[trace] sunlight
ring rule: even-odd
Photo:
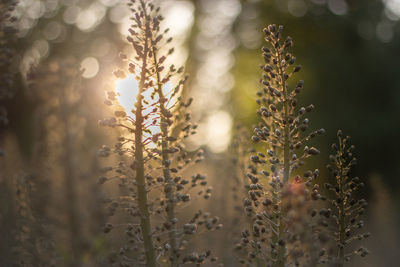
[[[116,89],[117,97],[118,101],[125,111],[128,116],[135,119],[134,109],[137,95],[139,91],[139,87],[138,82],[134,74],[129,74],[124,79],[116,81]],[[151,126],[147,129],[151,130],[152,134],[156,134],[161,132],[160,126]],[[143,95],[146,100],[150,100],[150,95],[152,90],[148,89],[150,90],[145,91]],[[155,143],[151,142],[149,144],[150,147],[155,147]],[[150,136],[143,135],[143,140]]]
[[[132,110],[136,101],[136,97],[138,93],[138,83],[133,74],[129,74],[124,79],[116,81],[116,86],[117,98],[122,107],[123,107],[128,115],[133,118],[135,116],[132,112]]]
[[[389,15],[391,19],[396,20],[398,20],[400,17],[400,0],[383,0],[384,4],[385,4],[386,10],[385,10],[388,16]]]
[[[124,109],[128,116],[135,119],[134,109],[137,95],[139,91],[138,82],[134,74],[128,74],[125,78],[117,81],[116,86],[117,99],[120,104]],[[157,102],[158,98],[157,95],[151,100],[151,95],[153,91],[153,88],[150,88],[143,93],[144,99],[148,101],[151,104]],[[173,89],[173,85],[170,81],[163,86],[163,92],[167,97]],[[160,126],[149,126],[148,128],[154,135],[161,132]],[[176,100],[175,96],[172,101],[166,106],[170,108]],[[148,110],[144,112],[145,116],[151,110]],[[150,146],[154,146],[154,143],[150,143]]]
[[[137,266],[141,267],[238,266],[398,266],[397,252],[400,248],[397,194],[400,190],[397,174],[400,157],[395,145],[400,134],[400,124],[392,123],[398,120],[399,81],[398,72],[400,0],[353,1],[349,0],[14,0],[0,0],[0,223],[2,231],[0,241],[0,266]],[[364,263],[355,257],[363,258],[372,253]],[[386,191],[386,184],[396,189]]]
[[[138,86],[138,82],[133,74],[128,74],[125,78],[117,81],[115,89],[116,87],[117,98],[119,102],[126,112],[130,117],[134,118],[134,113],[132,113],[132,109],[133,109],[136,102],[136,97],[139,90]],[[153,91],[152,87],[143,93],[144,99],[151,103],[155,103],[158,99],[157,95],[151,100],[151,94]],[[165,96],[169,95],[173,88],[172,82],[168,82],[164,85],[162,90]],[[176,99],[176,97],[166,106],[170,107]]]
[[[170,32],[171,36],[177,37],[187,35],[188,31],[192,26],[194,22],[194,6],[191,2],[185,1],[175,1],[173,2],[164,2],[162,7],[165,13],[165,17],[164,26],[170,28]]]
[[[228,112],[220,110],[213,114],[208,118],[207,125],[207,143],[211,150],[215,153],[219,153],[227,149],[231,139],[232,117],[228,113]]]
[[[81,63],[81,68],[84,70],[82,75],[83,77],[88,79],[92,78],[96,76],[99,70],[99,63],[97,59],[93,57],[88,57],[84,59],[83,59]]]

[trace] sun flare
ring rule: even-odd
[[[138,82],[135,75],[129,74],[124,78],[116,81],[115,88],[117,99],[119,103],[130,118],[135,119],[135,113],[134,113],[137,96],[139,92],[139,87]],[[150,103],[150,105],[158,103],[158,95],[152,96],[154,88],[150,88],[142,93],[146,102]],[[173,86],[172,82],[168,82],[164,84],[162,89],[165,96],[168,96],[173,90]],[[161,130],[158,122],[154,125],[147,126],[153,135],[161,132]],[[172,108],[174,104],[177,100],[176,96],[170,99],[173,100],[166,104],[168,108]],[[148,123],[155,119],[150,117],[148,119]],[[156,146],[152,141],[148,144],[151,146]],[[151,110],[147,110],[143,115],[147,115]],[[149,136],[144,136],[145,139]]]
[[[134,117],[134,113],[132,113],[136,101],[136,97],[138,93],[139,89],[138,87],[138,83],[135,77],[135,75],[131,74],[129,74],[123,79],[117,81],[116,84],[116,88],[117,98],[120,104],[125,110],[128,115],[133,118]]]

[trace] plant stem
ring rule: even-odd
[[[166,208],[168,223],[170,223],[169,236],[169,241],[171,246],[170,253],[170,261],[171,267],[175,267],[179,266],[177,254],[178,250],[178,244],[176,234],[177,230],[176,227],[176,223],[172,221],[176,218],[175,207],[174,191],[175,186],[171,176],[170,170],[168,164],[169,157],[168,152],[169,147],[167,138],[169,133],[168,132],[168,119],[165,115],[168,111],[166,107],[165,108],[164,94],[162,90],[163,87],[158,69],[159,67],[156,48],[153,44],[152,48],[154,63],[156,71],[157,93],[159,96],[159,104],[161,116],[161,122],[160,120],[162,138],[161,143],[162,148],[161,151],[162,157],[162,161],[164,166],[163,171],[165,182],[170,188],[165,194],[167,200],[167,204]]]
[[[145,32],[140,81],[139,82],[139,91],[137,97],[136,117],[135,138],[135,163],[134,167],[136,171],[136,181],[138,193],[138,198],[140,214],[140,222],[144,245],[146,261],[146,266],[151,267],[156,267],[156,259],[154,243],[152,237],[152,233],[147,196],[147,192],[145,183],[144,170],[143,147],[142,139],[143,137],[143,102],[143,97],[142,93],[144,92],[145,86],[147,67],[147,59],[149,51],[148,36],[148,32],[150,32],[150,28],[149,21],[147,17],[145,3],[141,1],[142,6],[146,23],[145,24]]]
[[[288,182],[290,177],[290,126],[288,122],[289,112],[289,107],[287,91],[286,84],[284,77],[284,66],[282,66],[282,61],[281,52],[278,48],[276,51],[278,64],[278,73],[281,78],[281,89],[283,97],[284,117],[285,124],[284,125],[284,133],[283,156],[283,183],[285,186]],[[282,217],[282,202],[276,203],[278,206],[277,215],[278,213],[277,226],[278,235],[275,238],[278,243],[283,236],[284,235],[285,227]],[[285,266],[286,258],[286,244],[282,244],[278,246],[278,258],[273,266],[280,267]],[[275,196],[281,201],[279,193]]]
[[[284,100],[283,99],[284,113],[284,121],[287,121],[284,125],[284,143],[283,147],[284,157],[283,161],[284,165],[283,172],[283,180],[284,184],[287,184],[289,180],[290,176],[290,126],[288,122],[289,112],[289,105],[287,88],[284,76],[284,66],[282,66],[282,62],[281,51],[277,50],[278,67],[279,75],[281,78],[281,85],[282,93]]]
[[[285,247],[280,245],[279,242],[282,237],[283,231],[282,218],[281,214],[280,191],[278,191],[279,186],[280,185],[276,184],[276,188],[274,188],[273,193],[273,205],[278,207],[274,214],[273,223],[274,221],[272,237],[272,242],[276,247],[277,256],[274,252],[271,255],[272,260],[273,258],[272,267],[281,267],[285,265]]]
[[[340,136],[339,139],[339,154],[338,159],[339,163],[338,165],[339,169],[339,173],[337,178],[338,182],[339,192],[338,198],[340,199],[340,203],[338,203],[339,207],[339,250],[338,252],[339,266],[342,267],[344,266],[344,253],[345,231],[346,225],[345,220],[345,212],[344,191],[344,187],[343,189],[344,183],[345,175],[343,168],[343,163],[344,165],[343,161],[342,163],[343,149],[344,151],[343,144]]]

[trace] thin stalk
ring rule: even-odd
[[[166,192],[165,196],[167,200],[167,204],[166,209],[168,222],[170,223],[171,227],[169,234],[169,241],[171,246],[170,253],[170,261],[171,267],[175,267],[179,266],[177,254],[178,250],[178,243],[176,234],[177,230],[176,223],[173,222],[174,218],[176,218],[174,193],[175,193],[174,187],[175,188],[171,175],[169,167],[165,165],[163,169],[163,173],[165,182],[171,189]],[[162,84],[160,76],[158,59],[156,47],[153,45],[152,49],[155,67],[156,71],[157,93],[159,96],[159,104],[161,116],[160,126],[161,130],[162,137],[161,144],[162,148],[161,149],[162,161],[166,165],[169,159],[168,150],[169,149],[167,137],[168,137],[168,120],[165,115],[168,111],[164,103],[164,94],[162,90]]]
[[[343,267],[345,258],[344,252],[345,236],[345,230],[346,226],[345,219],[345,208],[344,195],[345,197],[344,190],[344,179],[346,174],[344,173],[343,166],[342,158],[343,150],[343,144],[341,139],[339,136],[339,153],[340,153],[338,158],[339,164],[339,176],[337,177],[339,190],[339,195],[340,203],[338,203],[339,207],[339,248],[338,255],[339,263],[339,267]]]
[[[273,205],[277,207],[278,207],[274,215],[273,219],[273,223],[272,228],[273,226],[272,237],[272,242],[276,248],[277,254],[273,253],[272,252],[271,257],[273,260],[272,265],[273,267],[277,267],[284,266],[284,261],[283,263],[284,258],[281,257],[282,251],[280,244],[279,246],[279,241],[281,238],[281,208],[281,204],[279,200],[280,198],[280,192],[277,191],[279,186],[280,185],[274,185],[277,187],[273,189]]]
[[[284,77],[284,69],[283,71],[281,52],[277,50],[278,58],[278,62],[279,66],[278,68],[279,74],[281,78],[282,88],[282,94],[284,98],[284,103],[283,101],[284,109],[284,119],[286,122],[284,126],[284,162],[283,176],[283,180],[284,184],[288,183],[290,176],[290,126],[288,122],[289,112],[289,105],[287,88],[286,83]]]
[[[284,133],[283,156],[283,183],[285,186],[288,182],[290,177],[290,127],[288,123],[289,111],[288,94],[286,84],[284,77],[284,70],[282,64],[281,50],[277,49],[278,71],[281,78],[282,94],[284,99],[283,103],[284,109],[284,119],[286,122],[284,126]],[[286,258],[286,248],[285,244],[278,245],[278,258],[273,266],[280,267],[285,266]],[[281,208],[282,203],[278,203],[279,208],[277,212],[279,217],[279,234],[277,242],[283,237],[285,229],[284,223],[282,219]],[[276,196],[280,199],[280,195]]]
[[[142,112],[143,110],[143,94],[145,87],[147,64],[147,59],[149,51],[148,36],[148,32],[150,32],[150,28],[149,21],[147,17],[145,4],[142,0],[141,3],[146,21],[145,26],[145,32],[143,53],[140,79],[139,84],[139,91],[137,97],[137,106],[135,114],[136,118],[135,137],[135,163],[134,167],[136,170],[136,177],[139,207],[141,217],[140,222],[145,252],[146,262],[146,266],[151,267],[156,267],[156,256],[154,244],[152,237],[152,231],[148,203],[144,172],[143,147],[142,139],[143,137],[143,123],[144,121]]]

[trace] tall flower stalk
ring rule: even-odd
[[[153,61],[155,73],[156,90],[159,100],[158,105],[160,116],[161,142],[161,159],[163,167],[164,185],[164,191],[167,204],[166,205],[167,221],[174,222],[177,217],[175,209],[175,200],[174,196],[175,192],[175,185],[171,176],[169,150],[170,131],[169,126],[172,124],[171,119],[172,115],[167,106],[166,107],[167,102],[163,90],[163,86],[165,82],[162,81],[161,72],[163,68],[162,63],[165,60],[166,56],[159,57],[157,47],[157,43],[161,41],[162,37],[159,33],[159,21],[157,21],[158,26],[156,28],[156,36],[152,36],[151,40],[152,44]],[[172,267],[179,266],[178,261],[178,252],[179,246],[177,238],[177,224],[172,222],[169,230],[169,242],[172,249],[169,249],[170,261]]]
[[[137,77],[139,90],[134,110],[129,114],[122,110],[114,111],[115,116],[101,121],[100,125],[120,128],[121,135],[114,150],[106,146],[101,149],[100,156],[108,156],[115,151],[122,160],[116,166],[104,167],[104,173],[115,173],[112,177],[101,176],[99,180],[101,183],[119,178],[121,187],[126,187],[129,193],[111,200],[111,215],[122,207],[129,215],[140,218],[139,226],[132,222],[125,225],[129,243],[121,248],[120,256],[122,264],[131,264],[151,266],[161,265],[177,267],[190,262],[199,265],[209,260],[216,260],[208,250],[200,253],[188,251],[187,243],[204,227],[206,231],[220,229],[219,219],[200,210],[196,212],[190,220],[186,222],[180,211],[191,201],[191,189],[199,187],[198,196],[209,199],[212,189],[207,186],[206,176],[194,173],[189,179],[184,177],[188,175],[187,168],[202,160],[203,155],[202,151],[188,152],[185,148],[185,139],[196,133],[197,125],[191,122],[191,116],[187,109],[192,102],[192,98],[185,101],[182,93],[187,77],[183,75],[183,67],[176,68],[174,64],[166,65],[169,58],[175,48],[165,49],[172,39],[164,37],[169,29],[161,31],[160,24],[163,18],[159,9],[150,2],[140,0],[130,2],[134,24],[129,30],[130,34],[126,39],[132,44],[136,55],[132,60],[122,53],[120,58],[129,63],[129,72]],[[116,93],[110,90],[105,104],[112,105],[117,99]],[[118,70],[114,73],[119,78],[126,78],[125,71]],[[104,229],[107,234],[116,226],[109,222]],[[125,162],[134,156],[134,162],[128,166]]]
[[[143,94],[152,87],[150,80],[149,66],[151,63],[151,18],[149,13],[150,7],[145,1],[140,0],[136,4],[136,1],[130,1],[129,6],[132,7],[135,3],[137,9],[131,8],[135,16],[132,18],[133,24],[129,31],[131,35],[126,38],[131,44],[136,54],[135,60],[130,63],[129,70],[135,76],[138,81],[138,91],[134,111],[134,118],[127,115],[125,111],[119,110],[115,112],[115,117],[104,119],[99,123],[103,126],[118,127],[127,130],[127,136],[120,136],[119,142],[116,146],[116,152],[120,155],[129,155],[135,157],[129,166],[122,162],[119,165],[116,171],[121,174],[126,174],[117,178],[122,178],[125,184],[127,184],[126,175],[133,176],[135,180],[130,180],[129,183],[135,186],[134,197],[137,202],[137,206],[134,205],[135,215],[139,216],[141,238],[143,245],[143,252],[146,266],[153,267],[157,266],[157,259],[156,250],[153,238],[153,229],[152,231],[150,204],[148,197],[149,190],[145,175],[145,155],[146,149],[145,145],[149,138],[145,138],[144,132],[149,132],[146,119],[149,115],[144,113],[145,109],[148,108],[148,104],[144,99]],[[112,215],[116,207],[130,205],[128,200],[123,197],[123,204],[116,201],[112,202]],[[116,100],[116,95],[113,91],[109,91],[105,104],[110,105]],[[100,156],[109,156],[111,149],[104,146],[100,151]],[[114,74],[119,78],[124,78],[125,74],[121,69]],[[107,224],[104,232],[108,232],[113,228],[112,224]],[[99,181],[103,183],[108,180],[106,176],[102,176]],[[115,167],[109,167],[104,169],[104,173],[115,169]],[[133,229],[133,225],[128,225],[127,230],[129,234]],[[132,144],[132,146],[125,147],[125,145]],[[136,262],[140,264],[140,259]],[[125,55],[121,56],[126,59]],[[134,135],[133,139],[130,135]]]
[[[294,260],[289,250],[291,241],[290,236],[294,234],[291,228],[293,224],[288,217],[291,204],[291,198],[298,192],[299,184],[312,185],[312,181],[318,174],[318,170],[306,172],[303,180],[299,176],[293,177],[292,171],[304,164],[304,159],[319,154],[319,150],[313,147],[305,146],[306,142],[315,136],[324,133],[323,129],[304,134],[308,128],[309,119],[304,116],[315,108],[312,104],[306,107],[297,107],[297,96],[303,88],[303,81],[299,81],[295,86],[290,86],[292,76],[301,70],[301,66],[294,66],[295,58],[291,53],[293,42],[291,37],[282,38],[283,26],[269,25],[264,31],[267,46],[263,47],[263,56],[265,63],[262,67],[264,73],[261,81],[263,88],[257,94],[260,107],[257,113],[262,120],[254,129],[253,141],[263,143],[260,151],[252,154],[251,159],[254,164],[261,165],[260,170],[255,174],[250,172],[248,176],[251,181],[249,195],[245,200],[246,212],[256,214],[253,218],[253,227],[252,232],[248,231],[243,233],[242,244],[249,244],[254,250],[249,255],[250,262],[255,258],[261,258],[272,266],[284,266]],[[310,196],[314,199],[318,199],[317,187],[313,187]],[[252,235],[253,240],[249,240]]]
[[[364,246],[350,252],[349,244],[357,240],[362,240],[369,237],[370,233],[355,233],[360,229],[364,227],[364,222],[361,218],[368,203],[363,199],[357,200],[356,195],[357,190],[363,187],[364,183],[357,177],[351,177],[351,170],[356,163],[356,159],[353,154],[355,147],[351,145],[349,136],[344,136],[340,129],[337,134],[338,138],[338,143],[334,143],[332,146],[333,153],[330,157],[331,164],[327,166],[331,172],[335,179],[335,183],[325,183],[325,188],[333,192],[334,197],[328,199],[333,210],[324,208],[320,212],[326,219],[331,218],[335,230],[330,233],[336,242],[337,253],[332,255],[326,255],[325,261],[332,262],[340,266],[345,266],[345,262],[349,261],[353,255],[357,255],[364,257],[370,253]],[[326,226],[332,225],[326,222]]]

